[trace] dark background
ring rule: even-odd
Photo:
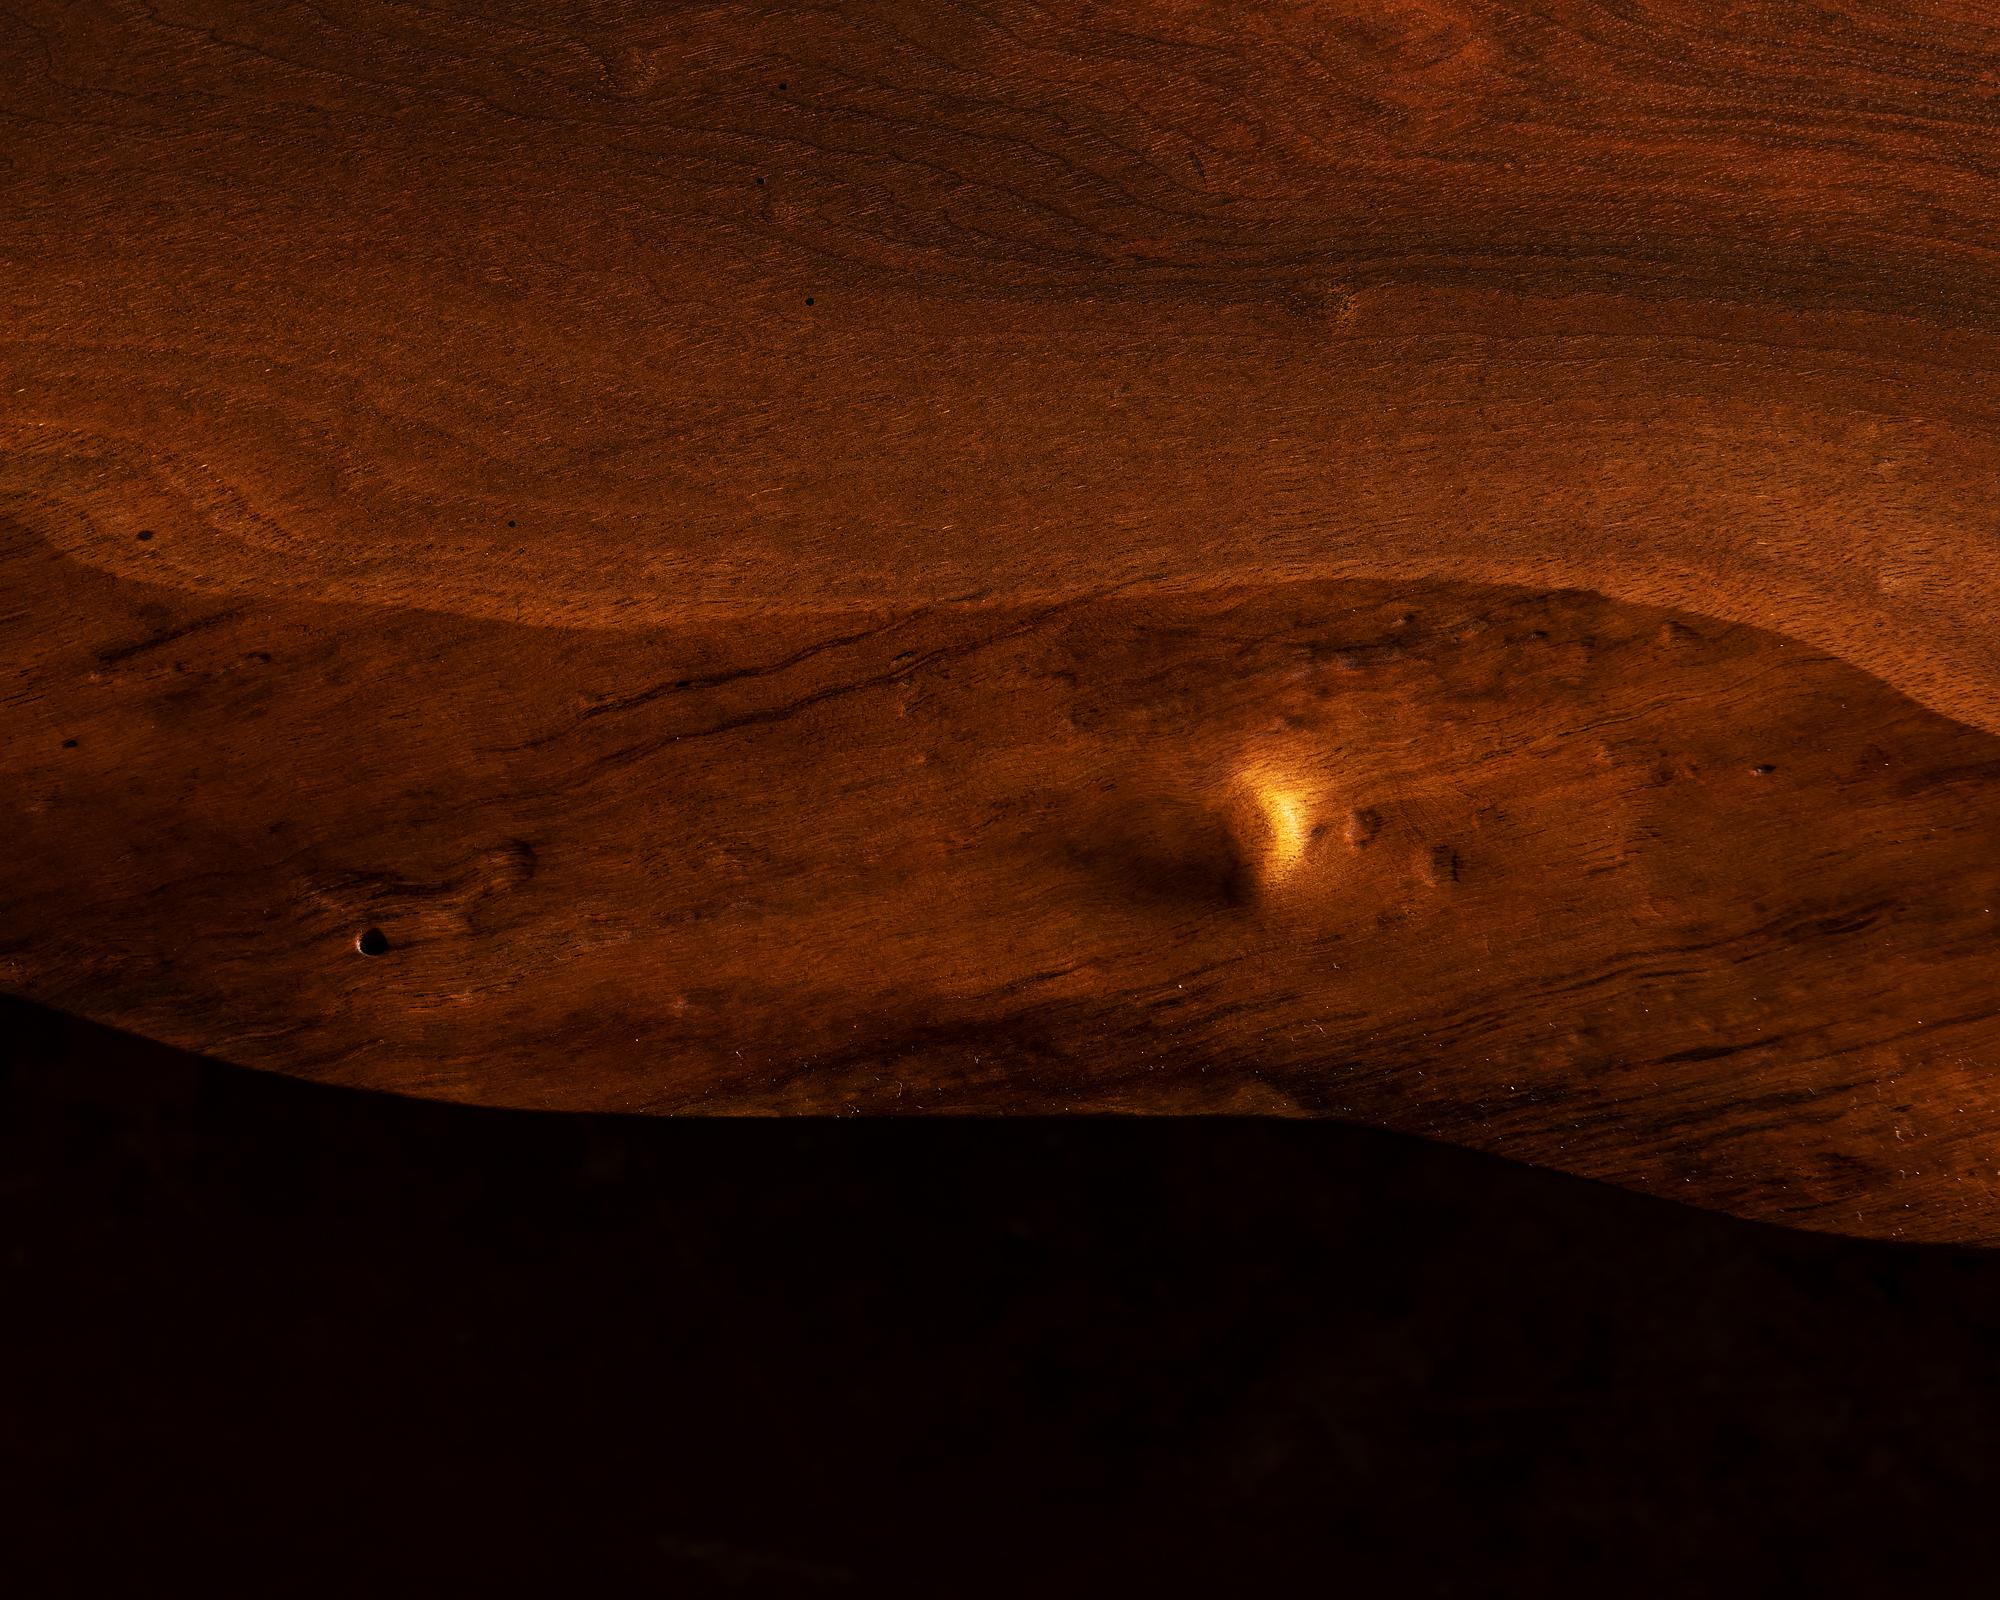
[[[1328,1122],[669,1122],[468,1110],[318,1088],[218,1066],[9,1000],[0,1011],[0,1249],[4,1249],[6,1570],[35,1594],[187,1581],[272,1592],[549,1587],[596,1579],[667,1594],[1287,1592],[1308,1586],[1372,1594],[1897,1593],[1938,1580],[1992,1592],[2000,1256],[1832,1240],[1734,1221],[1439,1147]]]

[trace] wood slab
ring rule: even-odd
[[[664,1112],[1258,1112],[1349,1116],[1752,1216],[1859,1234],[2000,1242],[2000,27],[1973,4],[1379,3],[743,4],[15,3],[0,18],[0,988],[223,1059],[333,1082],[493,1104]]]

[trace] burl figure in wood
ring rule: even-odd
[[[1910,1239],[2000,1241],[2000,33],[1980,4],[1411,0],[597,4],[11,3],[0,17],[1,988],[225,1059],[331,1082],[506,1105],[657,1112],[1247,1112],[1352,1117],[1763,1219]]]

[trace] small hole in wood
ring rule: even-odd
[[[356,941],[356,947],[362,955],[374,957],[385,954],[389,947],[389,942],[385,934],[378,928],[370,928],[362,932]]]
[[[142,542],[150,541],[154,536],[153,530],[147,529],[137,531],[136,538]]]
[[[79,740],[72,738],[68,738],[62,741],[63,748],[68,749],[73,749],[78,747]]]

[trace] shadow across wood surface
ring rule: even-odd
[[[107,1576],[313,1590],[573,1583],[612,1572],[667,1593],[1271,1593],[1336,1580],[1362,1593],[1864,1593],[1984,1574],[1991,1441],[2000,1422],[2000,1255],[1826,1238],[1743,1222],[1332,1120],[700,1121],[535,1114],[405,1101],[230,1069],[11,1000],[0,1094],[0,1235],[9,1293],[0,1346],[14,1380],[0,1468],[25,1593],[80,1591]]]

